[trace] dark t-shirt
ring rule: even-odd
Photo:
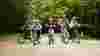
[[[96,16],[100,16],[100,9],[96,9]]]

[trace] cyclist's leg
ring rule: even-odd
[[[37,30],[37,36],[36,40],[39,41],[40,37],[40,30]]]

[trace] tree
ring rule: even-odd
[[[74,0],[76,1],[72,0],[33,0],[32,3],[32,15],[37,18],[39,17],[43,18],[42,19],[47,17],[48,16],[63,16],[64,14],[64,9],[66,8],[79,8],[79,0]],[[77,10],[78,9],[76,9],[76,10]]]

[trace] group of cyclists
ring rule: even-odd
[[[58,16],[60,17],[54,16],[50,16],[52,17],[48,17],[48,22],[44,24],[43,25],[44,30],[43,28],[42,31],[44,33],[51,33],[49,32],[59,33],[64,32],[63,28],[64,30],[64,24],[63,17]]]
[[[48,17],[47,23],[43,23],[43,24],[39,22],[41,21],[37,20],[33,21],[34,23],[32,26],[32,31],[34,36],[34,32],[38,34],[36,35],[38,36],[34,37],[34,41],[38,41],[40,39],[40,35],[43,34],[50,34],[51,35],[55,33],[63,33],[64,31],[64,20],[62,16],[57,17],[59,16],[52,16]]]
[[[48,37],[50,40],[53,40],[52,36],[54,35],[52,34],[58,33],[62,33],[66,32],[65,29],[67,30],[68,33],[69,32],[70,37],[64,36],[64,38],[72,39],[76,37],[80,38],[79,34],[79,30],[78,27],[80,27],[80,23],[79,25],[77,19],[79,19],[79,17],[73,16],[70,18],[70,21],[68,17],[64,18],[66,17],[60,16],[49,16],[46,23],[41,23],[41,20],[37,19],[33,19],[32,22],[32,24],[26,24],[24,27],[24,32],[27,34],[23,34],[26,36],[23,38],[27,39],[31,39],[30,36],[31,34],[32,36],[34,44],[36,41],[36,45],[38,41],[38,43],[41,41],[39,41],[41,37],[41,34],[49,34]],[[33,34],[30,33],[31,31],[32,33]],[[67,35],[69,34],[64,34]]]

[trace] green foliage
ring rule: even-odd
[[[48,16],[63,16],[64,14],[64,9],[67,8],[79,8],[79,0],[34,0],[32,1],[32,5],[33,11],[32,9],[33,17],[40,17],[44,18]]]

